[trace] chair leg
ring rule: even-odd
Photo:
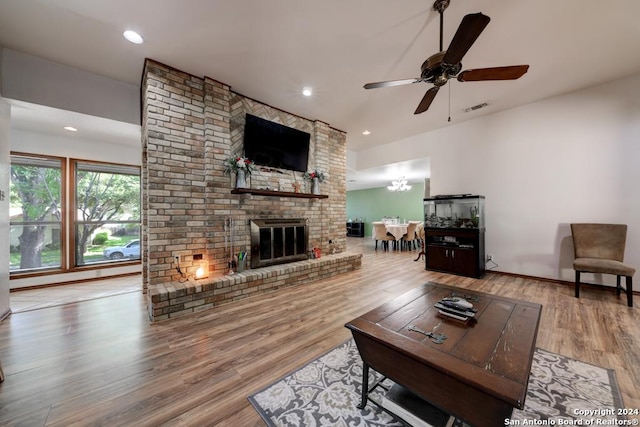
[[[378,240],[375,240],[375,250],[377,250],[378,242]]]
[[[633,293],[632,280],[632,276],[626,276],[626,283],[627,301],[628,307],[633,307]]]
[[[619,296],[620,296],[621,292],[621,277],[620,275],[616,275],[616,295]]]
[[[576,270],[575,273],[575,298],[579,298],[580,288],[580,272]]]

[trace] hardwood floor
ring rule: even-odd
[[[13,313],[28,311],[88,300],[112,296],[125,293],[134,292],[141,292],[142,287],[140,274],[127,276],[86,282],[39,288],[20,290],[15,290],[10,293],[10,306]]]
[[[374,251],[371,239],[349,238],[349,250],[364,253],[362,269],[332,279],[284,289],[223,306],[197,315],[155,324],[148,323],[142,294],[137,292],[14,314],[0,324],[0,357],[6,380],[0,386],[0,425],[57,426],[80,425],[137,426],[178,425],[263,426],[262,420],[246,397],[351,337],[346,322],[419,284],[430,281],[536,302],[544,305],[537,343],[538,347],[601,366],[615,369],[626,407],[640,409],[640,313],[610,292],[584,287],[580,299],[574,299],[572,286],[488,272],[481,280],[424,271],[424,262],[413,262],[417,252],[392,252]]]

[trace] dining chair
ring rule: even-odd
[[[373,237],[375,240],[375,250],[377,250],[379,239],[382,243],[382,247],[385,251],[389,249],[389,241],[394,241],[395,243],[395,238],[391,235],[387,233],[386,227],[384,222],[373,222]]]
[[[632,278],[636,269],[623,263],[626,240],[627,224],[611,224],[575,223],[571,225],[575,259],[573,265],[575,272],[575,297],[579,299],[580,287],[580,276],[582,272],[609,274],[616,275],[616,295],[620,295],[623,289],[627,295],[627,303],[628,307],[633,307],[633,299]],[[624,275],[626,279],[626,288],[622,288],[621,279]]]
[[[410,223],[416,222],[415,237],[415,244],[418,249],[421,247],[421,241],[424,237],[424,222],[422,221],[410,221]]]
[[[418,261],[422,256],[426,256],[425,251],[425,240],[424,242],[425,237],[424,222],[419,222],[416,227],[416,238],[418,242],[418,246],[420,249],[420,251],[414,261]]]
[[[400,244],[401,245],[401,249],[406,248],[410,250],[415,249],[416,233],[416,229],[419,222],[417,221],[409,221],[407,228],[407,232],[402,236]]]

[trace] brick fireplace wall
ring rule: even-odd
[[[198,267],[204,265],[210,277],[221,276],[228,272],[229,247],[229,233],[225,231],[225,221],[231,218],[235,224],[233,245],[235,249],[250,250],[249,220],[256,218],[307,218],[309,222],[309,242],[311,247],[320,247],[323,254],[345,251],[346,193],[346,134],[321,121],[311,120],[288,113],[233,92],[229,86],[207,77],[200,78],[152,60],[146,60],[142,82],[143,182],[143,286],[179,281],[183,279],[176,270],[178,264],[187,277],[192,277]],[[311,134],[309,168],[323,170],[327,178],[321,185],[321,193],[329,196],[325,199],[313,199],[231,194],[236,177],[224,174],[224,160],[233,154],[242,153],[243,130],[246,112]],[[267,188],[293,191],[293,182],[302,183],[302,192],[310,192],[301,172],[259,167],[249,179],[250,188]],[[196,254],[203,254],[203,261],[193,260]]]

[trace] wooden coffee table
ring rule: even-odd
[[[389,378],[440,409],[474,426],[489,427],[504,425],[504,420],[510,417],[514,408],[523,409],[542,305],[442,285],[427,283],[388,302],[346,324],[352,333],[364,364],[361,408],[366,405],[369,392],[368,375],[370,367]],[[434,306],[437,301],[452,294],[467,297],[477,310],[474,323],[466,323],[442,317]],[[444,334],[448,337],[440,345],[421,333],[409,330],[410,324],[422,330]]]

